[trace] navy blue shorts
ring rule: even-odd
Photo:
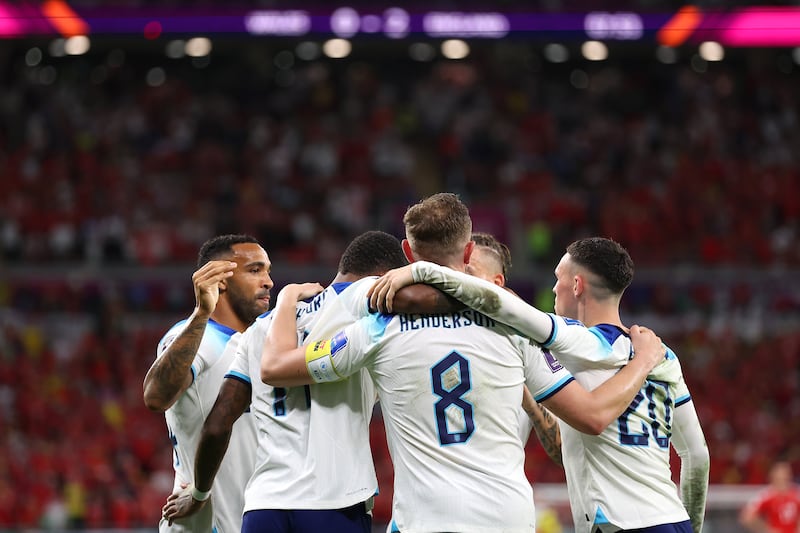
[[[693,533],[691,522],[687,520],[687,521],[669,524],[658,525],[642,528],[624,530],[619,533]]]
[[[318,533],[322,531],[333,533],[371,533],[372,523],[372,517],[367,513],[364,502],[344,509],[324,510],[284,510],[272,509],[247,511],[243,516],[242,533]]]

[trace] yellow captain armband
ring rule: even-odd
[[[328,340],[318,341],[310,344],[306,347],[305,356],[306,363],[309,374],[315,382],[319,383],[339,381],[343,378],[336,371],[333,361],[333,355],[347,344],[347,339],[343,332]]]

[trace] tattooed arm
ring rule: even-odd
[[[203,425],[194,465],[194,485],[184,490],[171,494],[162,510],[163,516],[171,523],[174,519],[184,517],[195,513],[202,508],[207,500],[199,501],[193,496],[192,489],[202,492],[209,492],[227,449],[234,424],[245,411],[251,400],[251,385],[236,378],[227,377],[223,381],[216,401]]]
[[[560,431],[557,420],[549,411],[534,400],[527,387],[523,387],[523,401],[522,406],[524,410],[528,415],[534,430],[545,451],[552,461],[558,465],[563,466],[561,451],[561,438]]]
[[[226,261],[210,261],[194,273],[192,278],[196,297],[196,306],[184,329],[149,369],[143,383],[143,395],[145,406],[154,411],[166,411],[192,383],[191,365],[202,340],[208,320],[216,307],[219,297],[219,282],[233,274],[236,263]]]

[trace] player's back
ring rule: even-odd
[[[401,531],[532,531],[535,519],[531,487],[524,474],[524,451],[518,435],[518,412],[522,399],[522,385],[526,380],[535,397],[541,400],[560,388],[572,378],[566,371],[548,366],[541,352],[507,327],[471,309],[444,315],[372,315],[345,333],[352,336],[352,352],[343,360],[336,359],[336,367],[346,374],[361,364],[369,369],[378,389],[390,451],[395,468],[393,519]]]
[[[670,438],[673,413],[676,407],[690,400],[677,357],[668,349],[666,359],[655,368],[628,409],[598,436],[584,434],[561,421],[562,453],[576,532],[589,532],[598,524],[608,523],[627,529],[638,528],[687,520],[688,515],[679,498],[670,467]],[[630,338],[617,326],[603,324],[586,329],[582,324],[560,318],[559,335],[566,335],[568,330],[584,340],[574,342],[567,350],[563,342],[554,353],[584,387],[591,391],[613,376],[629,359],[632,350]]]
[[[247,488],[245,510],[266,509],[329,509],[346,507],[366,500],[376,492],[377,484],[368,439],[368,425],[374,403],[375,394],[369,378],[364,383],[359,375],[341,382],[288,388],[265,385],[260,378],[261,353],[271,318],[265,313],[245,332],[235,366],[231,367],[228,376],[251,383],[252,391],[251,406],[256,419],[259,435],[259,455],[255,471]],[[329,306],[341,311],[349,283],[338,283],[329,286],[317,296],[298,303],[296,312],[299,340],[307,336]],[[338,321],[317,329],[329,336],[356,319],[343,313],[333,313]],[[336,450],[342,447],[349,449],[350,453],[337,455]]]

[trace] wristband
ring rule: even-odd
[[[209,499],[211,495],[211,490],[205,491],[201,491],[197,489],[193,484],[191,490],[191,495],[193,499],[201,502],[205,501]]]

